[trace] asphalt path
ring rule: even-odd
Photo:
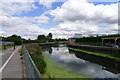
[[[14,50],[13,46],[12,48],[9,48],[5,50],[3,50],[1,55],[2,57],[2,65],[4,65],[4,64],[7,60],[12,54],[15,50]]]
[[[2,64],[0,68],[0,75],[2,75],[2,78],[23,78],[22,62],[22,60],[20,59],[20,55],[19,50],[21,47],[22,46],[17,46],[15,50],[13,49],[15,48],[10,48],[3,51],[2,50],[2,54],[0,54],[0,55],[2,58]]]

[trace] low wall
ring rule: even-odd
[[[120,49],[119,48],[115,48],[103,47],[99,46],[101,47],[97,46],[86,46],[74,44],[69,44],[68,47],[79,49],[88,51],[102,53],[112,55],[114,55],[116,53],[120,53]]]
[[[42,77],[36,65],[29,54],[28,50],[26,49],[25,45],[22,45],[23,57],[23,58],[25,62],[26,70],[27,70],[28,78],[30,78],[30,80],[34,80],[34,78],[42,78]]]

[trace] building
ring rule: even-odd
[[[74,38],[79,38],[83,37],[82,34],[75,34]]]
[[[103,34],[89,34],[88,37],[95,37],[105,35]]]
[[[70,43],[74,43],[76,39],[77,38],[69,38],[68,40]]]
[[[77,38],[82,38],[83,37],[82,34],[77,34],[77,32],[74,36],[74,37],[68,39],[68,40],[70,43],[74,43]]]

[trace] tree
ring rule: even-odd
[[[44,35],[38,35],[37,40],[41,40],[45,42],[47,41],[47,37]]]
[[[17,36],[16,34],[11,35],[13,36],[4,37],[3,36],[2,41],[11,41],[15,43],[16,45],[20,45],[21,43],[21,39],[22,41],[21,36]]]
[[[46,36],[44,35],[38,35],[37,40],[46,40]]]
[[[49,33],[48,36],[49,39],[52,39],[52,33]]]
[[[50,41],[52,40],[52,33],[50,33],[47,35],[48,41]]]

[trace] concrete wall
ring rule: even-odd
[[[93,52],[97,52],[106,54],[113,55],[117,53],[120,53],[120,49],[116,48],[112,48],[104,47],[99,47],[95,46],[97,47],[93,46],[85,46],[79,45],[72,44],[68,45],[69,47],[79,49]]]

